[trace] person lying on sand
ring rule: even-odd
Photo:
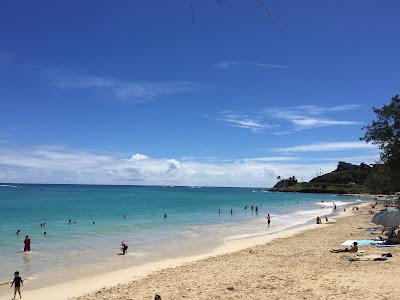
[[[354,253],[358,252],[358,245],[357,247],[358,243],[356,242],[354,242],[352,247],[349,250],[348,248],[342,249],[334,249],[330,250],[330,252],[335,253],[349,252]]]

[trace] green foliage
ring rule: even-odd
[[[381,154],[381,160],[385,165],[385,169],[378,175],[380,184],[389,183],[387,189],[394,191],[400,191],[400,108],[400,99],[399,95],[395,95],[392,99],[390,104],[382,106],[381,108],[373,108],[374,112],[376,115],[376,120],[372,121],[370,124],[363,128],[366,131],[364,136],[361,139],[379,146],[382,151]],[[377,182],[371,178],[374,184]],[[382,178],[388,175],[388,178]]]
[[[368,191],[369,192],[377,194],[388,194],[393,192],[394,191],[392,187],[390,178],[388,175],[389,172],[387,167],[384,165],[375,165],[374,168],[373,172],[368,176],[366,180],[365,185]]]
[[[273,189],[281,189],[286,188],[297,183],[297,180],[295,176],[293,176],[286,179],[282,179],[276,184],[275,185]],[[278,176],[277,178],[278,180],[282,177]]]

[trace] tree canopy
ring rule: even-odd
[[[396,191],[400,191],[400,99],[399,95],[392,97],[390,104],[384,105],[380,108],[373,108],[373,110],[376,115],[376,120],[374,120],[368,125],[364,127],[365,133],[361,140],[378,145],[382,151],[380,157],[387,170],[387,175],[390,179],[391,185]]]

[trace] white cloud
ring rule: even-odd
[[[307,112],[308,114],[317,115],[325,113],[343,111],[353,110],[361,108],[361,105],[357,104],[347,104],[343,105],[339,105],[330,107],[326,107],[314,105],[305,105],[293,107],[292,109],[300,111]]]
[[[322,143],[308,144],[288,147],[275,149],[275,151],[284,152],[323,152],[333,151],[356,150],[365,150],[367,149],[374,150],[378,149],[376,145],[371,144],[359,141],[360,142],[336,142]]]
[[[191,82],[181,81],[151,82],[126,82],[114,78],[108,77],[78,74],[71,72],[62,67],[53,67],[46,69],[43,73],[44,77],[50,82],[53,87],[60,89],[83,89],[100,91],[104,93],[108,96],[117,99],[125,100],[133,102],[147,102],[164,95],[182,93],[192,91],[199,88],[199,85]]]
[[[275,64],[269,64],[256,62],[236,61],[223,61],[218,63],[217,63],[213,66],[223,69],[224,69],[236,66],[244,65],[253,66],[264,68],[273,68],[284,69],[289,68],[288,66]]]
[[[335,120],[325,119],[321,119],[302,117],[298,117],[291,120],[293,123],[297,128],[297,130],[312,128],[322,127],[336,125],[354,125],[361,124],[360,122],[352,121],[345,121]]]
[[[137,153],[135,154],[134,154],[130,157],[131,158],[127,160],[131,161],[136,161],[140,160],[149,159],[149,157],[145,155]]]
[[[218,121],[223,121],[230,124],[235,127],[251,129],[254,132],[264,131],[266,129],[274,129],[273,135],[285,135],[296,131],[331,126],[340,126],[359,125],[363,123],[353,120],[343,120],[326,116],[341,112],[359,109],[361,105],[355,104],[340,105],[328,107],[313,105],[306,105],[300,106],[262,109],[255,112],[228,111],[221,111],[215,119]]]
[[[288,156],[273,156],[271,157],[262,157],[246,158],[242,159],[242,161],[249,162],[279,162],[299,160],[299,158],[298,157]]]
[[[346,104],[337,106],[327,107],[312,105],[307,105],[283,108],[272,108],[264,110],[263,112],[267,118],[281,119],[292,125],[294,130],[301,130],[321,127],[343,125],[357,125],[361,124],[360,122],[351,120],[341,120],[329,118],[323,115],[346,111],[353,110],[360,108],[360,105],[356,104]]]
[[[234,113],[234,112],[227,111],[225,112],[221,112],[219,113],[219,117],[216,118],[216,120],[225,122],[235,127],[249,129],[255,132],[261,131],[267,128],[270,128],[271,126],[263,122],[261,122],[255,119],[252,119],[246,115]]]
[[[181,160],[170,158],[152,158],[142,154],[133,154],[130,159],[118,154],[107,154],[90,151],[75,150],[63,147],[39,146],[26,148],[0,148],[0,182],[55,183],[110,184],[180,185],[217,186],[243,186],[268,187],[274,184],[278,175],[286,177],[294,175],[305,180],[312,178],[316,170],[331,171],[336,167],[336,162],[317,163],[313,162],[301,163],[296,157],[286,156],[257,157],[253,158],[209,161]]]

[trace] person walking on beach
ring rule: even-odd
[[[24,252],[28,252],[30,251],[30,247],[31,241],[29,236],[26,236],[24,242]]]
[[[267,220],[268,228],[270,226],[271,220],[270,214],[267,214]]]
[[[17,291],[19,295],[21,299],[22,298],[20,289],[23,284],[23,280],[22,279],[19,275],[19,271],[16,271],[14,274],[14,278],[12,283],[11,286],[11,288],[14,284],[14,295],[13,299],[15,299],[17,293]]]

